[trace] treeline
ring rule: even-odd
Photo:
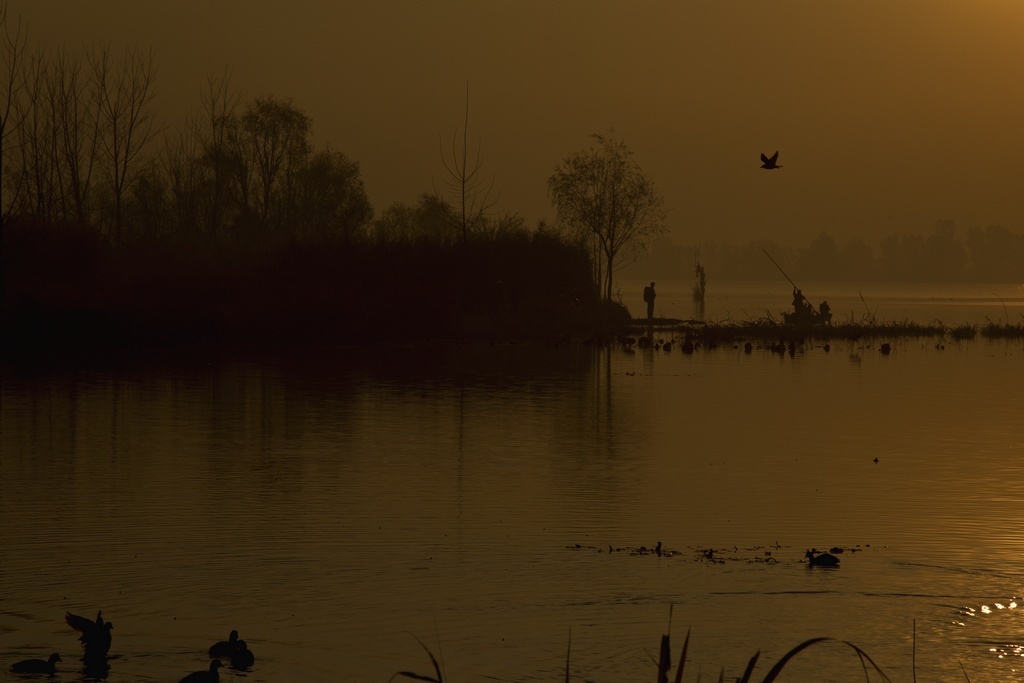
[[[27,55],[21,42],[5,43],[11,107],[3,117],[2,198],[0,341],[6,346],[126,346],[196,343],[321,343],[399,341],[411,339],[548,339],[615,332],[629,321],[624,308],[601,303],[586,247],[543,225],[529,228],[519,215],[466,211],[437,194],[424,194],[412,204],[396,203],[375,216],[356,163],[339,151],[313,145],[313,121],[289,100],[267,95],[243,100],[226,77],[209,79],[192,116],[172,129],[159,122],[151,109],[156,71],[153,56],[133,48],[116,55],[108,47]]]
[[[184,345],[297,345],[356,344],[421,340],[548,340],[614,334],[628,324],[628,313],[621,307],[601,303],[586,252],[547,231],[510,231],[455,243],[427,239],[309,243],[293,241],[273,246],[226,241],[197,248],[182,242],[137,241],[116,246],[86,228],[15,221],[4,228],[5,303],[0,328],[0,346],[30,348],[109,348],[176,347]]]
[[[778,269],[766,256],[765,251],[791,276],[802,281],[953,282],[1018,282],[1024,279],[1024,234],[998,226],[970,228],[961,238],[952,221],[938,221],[930,235],[914,234],[889,235],[873,246],[857,238],[841,242],[823,230],[807,247],[796,247],[767,240],[753,241],[744,247],[711,241],[695,246],[679,246],[665,237],[657,241],[626,271],[632,276],[641,278],[688,279],[694,276],[695,259],[699,256],[710,280],[760,280],[780,277]]]
[[[23,56],[23,72],[15,80],[2,157],[4,216],[28,217],[40,223],[85,225],[115,244],[146,239],[261,239],[269,236],[297,240],[353,237],[369,225],[373,214],[357,166],[340,151],[312,146],[312,120],[288,100],[260,95],[245,103],[227,78],[208,80],[193,115],[171,129],[158,120],[152,110],[156,69],[153,55],[131,48],[117,55],[108,47]]]

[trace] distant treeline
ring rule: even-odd
[[[637,278],[693,279],[696,251],[705,268],[710,288],[715,280],[763,280],[781,277],[777,268],[765,255],[766,250],[789,276],[799,281],[960,282],[983,282],[1004,283],[1024,281],[1024,234],[998,226],[969,229],[963,237],[959,236],[952,221],[939,221],[930,235],[913,234],[891,235],[872,246],[857,238],[841,242],[823,230],[807,247],[784,246],[769,240],[754,241],[743,247],[708,240],[697,246],[680,246],[665,238],[658,239],[626,272]]]

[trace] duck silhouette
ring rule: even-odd
[[[111,631],[113,627],[112,622],[104,622],[99,610],[95,621],[67,612],[65,618],[67,624],[82,634],[79,639],[82,644],[84,651],[83,659],[96,661],[95,660],[105,658],[110,649],[112,638]]]
[[[238,670],[246,670],[253,665],[255,660],[254,655],[247,647],[246,641],[239,639],[236,648],[231,655],[231,668]]]
[[[238,647],[240,642],[238,638],[238,630],[231,630],[228,641],[220,641],[216,643],[209,648],[209,654],[211,658],[227,657],[231,657]]]
[[[219,659],[214,659],[210,663],[209,670],[197,671],[189,674],[182,678],[179,683],[219,683],[219,674],[218,670],[222,665]]]
[[[808,561],[810,567],[830,567],[834,568],[839,566],[839,558],[834,555],[827,553],[822,553],[812,549],[805,552],[805,556]]]
[[[779,153],[777,150],[771,157],[767,157],[764,153],[761,153],[762,164],[761,168],[769,170],[781,169],[783,167],[777,163]]]
[[[48,660],[36,659],[25,660],[14,663],[10,668],[11,672],[22,673],[41,673],[53,676],[55,673],[56,662],[63,661],[57,652],[51,654]]]

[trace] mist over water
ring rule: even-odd
[[[1024,355],[1018,342],[893,339],[893,353],[882,356],[875,340],[806,344],[793,357],[729,347],[694,353],[579,346],[469,345],[333,349],[240,358],[212,356],[70,368],[4,366],[0,396],[0,584],[8,590],[0,616],[0,680],[15,680],[10,662],[59,651],[61,680],[77,680],[78,635],[63,623],[63,612],[102,613],[115,624],[109,681],[172,680],[207,666],[206,648],[237,628],[257,657],[248,681],[386,680],[398,670],[433,674],[419,638],[442,660],[450,681],[561,679],[570,631],[574,680],[641,680],[654,675],[658,638],[666,631],[671,604],[674,656],[692,627],[688,674],[739,676],[752,653],[762,650],[761,676],[781,654],[809,637],[848,639],[866,650],[894,680],[911,680],[911,643],[916,620],[919,677],[955,681],[962,661],[973,681],[1013,678],[1021,616],[1020,466],[1024,437],[1017,414]],[[825,647],[802,654],[786,671],[791,680],[863,680],[853,652]],[[846,548],[837,571],[810,569],[802,561],[805,549]],[[664,556],[636,551],[661,541]]]

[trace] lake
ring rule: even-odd
[[[905,321],[928,324],[938,321],[947,326],[964,324],[983,325],[988,322],[1018,324],[1024,322],[1024,284],[906,283],[800,283],[803,293],[816,309],[824,299],[829,302],[834,322]],[[776,281],[710,281],[706,288],[704,318],[710,322],[761,320],[770,317],[782,322],[782,311],[792,311],[792,285],[781,277]],[[656,283],[655,316],[686,319],[699,316],[692,300],[693,280],[663,280]],[[635,317],[647,314],[642,294],[646,281],[626,280],[617,284],[618,292]]]
[[[93,618],[98,608],[115,626],[108,681],[173,681],[208,666],[207,648],[236,628],[257,656],[251,672],[222,671],[222,681],[387,681],[399,670],[433,676],[428,647],[451,682],[564,680],[567,654],[572,681],[654,680],[660,636],[671,628],[674,661],[688,629],[692,632],[684,681],[740,676],[753,653],[761,651],[755,681],[784,653],[808,638],[827,636],[860,646],[895,680],[955,681],[1018,680],[1024,652],[1024,490],[1020,485],[1024,440],[1020,416],[1024,355],[1018,340],[891,339],[804,345],[793,356],[729,346],[693,353],[564,345],[428,345],[248,353],[198,352],[158,358],[4,361],[0,398],[0,681],[21,680],[7,670],[11,662],[60,651],[59,680],[81,680],[77,634],[64,623],[65,610]],[[782,681],[863,681],[855,652],[833,641],[794,657]],[[810,568],[803,560],[806,549],[844,548],[839,569]],[[936,314],[953,317],[963,308],[955,301]]]

